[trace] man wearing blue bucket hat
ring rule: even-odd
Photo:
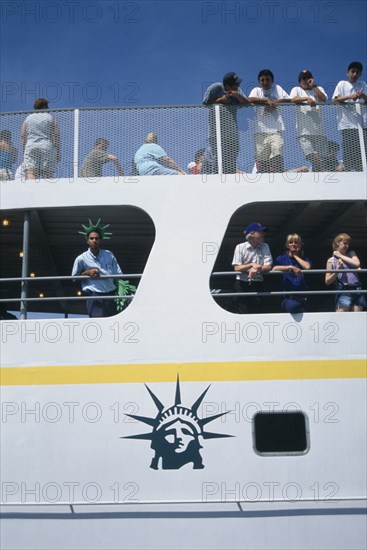
[[[263,278],[263,274],[271,270],[273,261],[270,249],[267,243],[264,243],[264,238],[268,228],[257,222],[252,222],[245,228],[246,241],[237,245],[235,250],[232,264],[236,272],[238,272],[235,283],[235,290],[242,293],[245,292],[257,293],[264,291]],[[262,309],[262,298],[259,296],[253,297],[239,296],[236,301],[238,313],[260,313]]]

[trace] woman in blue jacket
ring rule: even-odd
[[[294,233],[287,236],[285,244],[285,253],[275,258],[273,270],[283,272],[282,283],[283,290],[288,291],[303,291],[308,290],[303,273],[303,270],[311,269],[312,265],[310,259],[304,257],[303,247],[303,243],[300,235]],[[282,310],[291,313],[301,313],[305,311],[307,302],[307,298],[303,295],[289,295],[284,298],[281,304]]]

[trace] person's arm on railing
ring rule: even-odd
[[[89,276],[92,278],[98,278],[100,275],[99,269],[97,268],[91,268],[91,269],[81,272],[80,275],[85,276]]]
[[[251,269],[255,266],[259,266],[259,264],[256,264],[251,262],[251,263],[239,265],[235,265],[234,267],[234,271],[243,272],[249,271]]]
[[[359,91],[352,94],[344,96],[338,96],[333,98],[333,102],[335,103],[339,103],[344,102],[351,99],[351,100],[355,100],[362,99],[366,102],[367,102],[367,95],[362,92],[363,91]]]
[[[312,97],[308,96],[299,96],[291,98],[291,102],[295,104],[303,104],[307,103],[310,105],[316,105],[316,103],[314,99]]]
[[[174,160],[167,156],[165,157],[161,157],[159,160],[160,162],[169,168],[173,169],[178,171],[180,175],[187,175],[175,162]]]
[[[252,279],[255,274],[261,273],[265,273],[270,271],[272,267],[271,263],[270,263],[263,265],[252,262],[247,264],[237,265],[234,266],[234,270],[240,272],[248,272],[248,276],[250,280]]]
[[[272,106],[274,105],[274,101],[269,99],[265,97],[251,97],[251,95],[248,99],[248,102],[251,103],[255,104]]]
[[[264,105],[268,107],[273,107],[275,108],[277,104],[284,103],[290,103],[292,100],[289,98],[285,98],[269,99],[265,97],[264,98],[254,97],[249,97],[248,100],[249,103]]]
[[[228,92],[227,93],[227,97],[235,97],[238,101],[239,103],[244,104],[248,104],[249,102],[248,98],[247,98],[238,90],[232,90]]]
[[[294,275],[299,276],[302,274],[302,269],[309,270],[311,268],[311,264],[309,262],[294,254],[293,257],[303,269],[299,268],[298,267],[291,264],[289,265],[277,265],[273,267],[273,271],[290,272],[292,272]]]
[[[122,167],[118,159],[115,155],[109,154],[108,155],[108,159],[114,163],[116,169],[119,176],[124,176],[124,172]]]

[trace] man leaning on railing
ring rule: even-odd
[[[117,314],[115,300],[109,299],[103,299],[104,296],[112,296],[116,295],[116,287],[113,279],[100,278],[100,275],[122,275],[122,271],[115,257],[111,251],[100,248],[101,240],[110,238],[111,233],[106,231],[109,225],[101,226],[99,220],[94,225],[89,219],[89,226],[83,226],[84,232],[78,232],[86,237],[86,241],[89,247],[87,251],[77,257],[74,263],[71,276],[84,275],[91,277],[82,281],[82,289],[85,295],[102,298],[99,300],[95,298],[87,300],[87,309],[89,317],[109,317]]]
[[[341,131],[343,144],[343,159],[345,167],[347,171],[362,171],[363,167],[358,128],[362,127],[364,142],[364,153],[367,158],[367,111],[366,107],[367,99],[367,84],[359,79],[362,73],[363,67],[359,61],[353,61],[348,67],[347,71],[348,81],[343,80],[338,83],[333,94],[333,102],[340,104],[337,111],[338,119],[338,129]],[[359,114],[355,104],[362,104],[363,113]]]

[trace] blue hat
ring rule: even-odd
[[[251,222],[246,228],[244,232],[246,234],[247,234],[254,231],[260,231],[267,232],[268,230],[268,228],[263,226],[258,222]]]

